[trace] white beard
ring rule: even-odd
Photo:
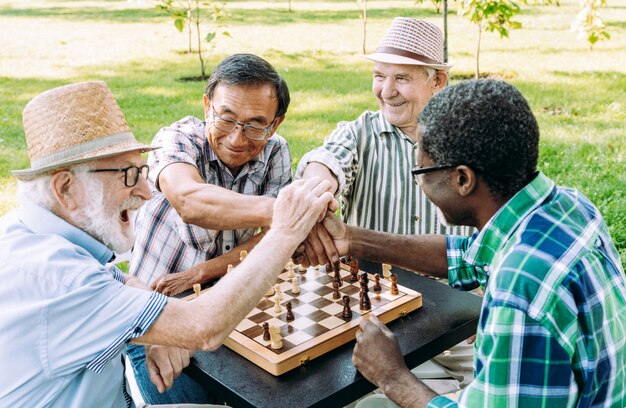
[[[88,197],[86,205],[75,213],[73,217],[74,224],[101,242],[114,252],[120,254],[128,251],[132,248],[134,241],[134,234],[131,228],[124,228],[120,222],[120,213],[124,210],[128,210],[128,216],[130,220],[131,215],[130,210],[137,210],[145,201],[138,197],[132,196],[125,200],[119,208],[106,209],[104,195],[104,185],[100,180],[93,176],[83,175],[82,180],[85,191],[85,197]]]

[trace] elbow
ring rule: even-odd
[[[204,351],[214,351],[218,349],[222,345],[226,338],[226,335],[220,333],[216,333],[212,330],[208,333],[201,337],[202,341],[199,345],[198,349]]]

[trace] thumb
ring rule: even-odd
[[[146,357],[146,367],[149,374],[150,381],[158,388],[159,393],[163,393],[166,389],[165,383],[161,376],[158,368],[152,359]]]

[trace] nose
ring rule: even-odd
[[[381,95],[384,99],[388,99],[393,97],[396,96],[397,92],[394,79],[390,77],[386,77],[382,85]]]
[[[242,126],[238,124],[232,132],[228,135],[228,139],[231,145],[237,146],[238,145],[243,145],[247,144],[248,140],[244,134],[243,126]]]
[[[139,197],[146,201],[151,199],[152,195],[150,187],[148,182],[144,176],[139,175],[137,183],[133,188],[131,192],[132,195]]]

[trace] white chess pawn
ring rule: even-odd
[[[274,291],[277,297],[281,300],[282,300],[281,291],[280,285],[279,284],[275,284],[273,288]]]
[[[294,268],[295,270],[295,265],[290,259],[289,261],[285,267],[287,270],[288,271],[287,276],[288,278],[292,278],[295,277]]]
[[[230,273],[233,269],[233,265],[232,264],[228,264],[226,273]]]
[[[248,254],[246,250],[241,250],[240,253],[240,261],[243,261],[245,259]]]
[[[274,310],[276,313],[280,313],[282,311],[282,307],[280,303],[281,302],[281,298],[279,295],[279,293],[276,293],[274,300],[275,303]]]
[[[292,280],[292,285],[293,285],[292,289],[292,293],[295,294],[299,294],[300,292],[300,290],[297,277],[293,277]]]

